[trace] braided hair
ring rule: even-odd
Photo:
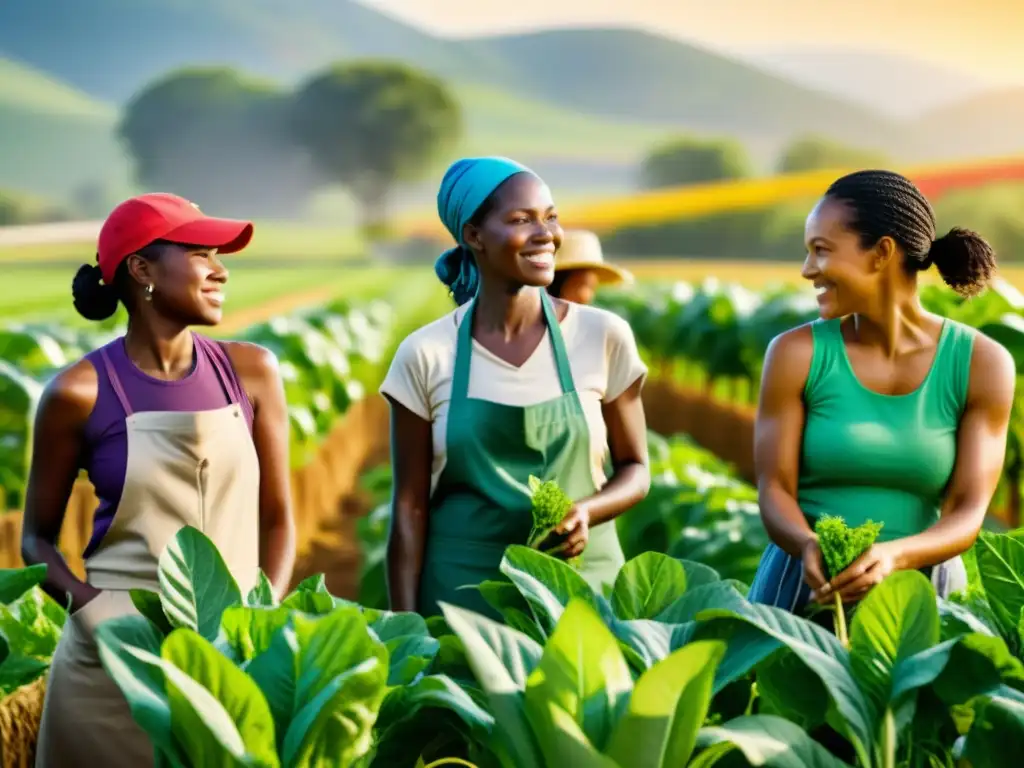
[[[965,298],[981,293],[991,281],[996,269],[996,257],[992,248],[977,232],[957,227],[937,239],[935,215],[930,203],[910,180],[897,173],[881,170],[862,170],[840,177],[826,190],[825,197],[839,201],[846,205],[852,213],[848,226],[860,236],[862,248],[871,248],[884,236],[890,236],[905,254],[904,266],[911,273],[928,269],[932,264],[936,266],[945,283]]]

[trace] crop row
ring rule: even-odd
[[[242,595],[212,544],[194,529],[183,530],[161,560],[163,592],[132,595],[142,615],[113,620],[97,630],[103,663],[124,690],[158,751],[173,766],[219,761],[262,766],[424,766],[445,758],[460,758],[479,768],[571,765],[641,768],[736,765],[884,768],[930,766],[1006,766],[1011,746],[1024,740],[1024,642],[1020,634],[1024,601],[1024,532],[983,534],[970,556],[971,589],[950,601],[937,598],[928,579],[917,572],[898,572],[873,591],[853,612],[847,645],[817,622],[746,601],[746,586],[765,541],[753,490],[686,439],[651,436],[654,487],[649,500],[623,515],[618,525],[629,560],[607,592],[596,594],[569,565],[524,546],[508,547],[500,579],[477,587],[504,619],[500,623],[451,606],[440,619],[383,610],[380,576],[388,507],[377,507],[360,529],[366,564],[359,604],[331,596],[320,577],[309,578],[278,604],[265,583]],[[34,586],[45,573],[40,567],[0,573],[0,627],[9,653],[0,666],[0,691],[40,681],[65,619],[63,610]],[[382,496],[390,482],[385,472],[366,479]]]

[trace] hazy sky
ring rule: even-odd
[[[900,53],[963,71],[995,84],[1024,82],[1024,0],[508,0],[362,0],[438,33],[458,35],[576,25],[636,25],[725,50],[773,49],[783,47],[817,47],[860,48]]]

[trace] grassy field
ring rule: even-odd
[[[276,269],[238,267],[231,273],[226,290],[227,298],[223,328],[227,333],[253,322],[289,312],[300,306],[320,303],[339,296],[371,296],[382,295],[395,285],[398,276],[408,280],[410,271],[387,267],[325,268]],[[71,273],[51,268],[26,269],[10,273],[19,286],[17,291],[5,291],[0,298],[0,320],[37,321],[57,322],[86,327],[89,323],[78,315],[72,306],[70,290]]]

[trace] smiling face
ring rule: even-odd
[[[486,213],[477,224],[467,224],[464,231],[465,241],[474,250],[482,277],[501,280],[516,286],[548,286],[554,278],[554,254],[561,244],[563,235],[550,190],[541,180],[531,174],[521,173],[507,179],[494,193]]]
[[[129,257],[129,269],[136,282],[144,289],[146,285],[153,285],[152,306],[158,312],[186,325],[216,325],[222,320],[225,297],[224,289],[229,275],[215,248],[168,243],[162,246],[159,257],[155,259],[144,259],[136,255]]]
[[[890,238],[884,238],[871,247],[865,248],[858,233],[849,227],[851,211],[843,202],[824,197],[810,213],[805,223],[805,242],[807,254],[801,273],[804,278],[812,282],[817,294],[820,315],[824,320],[862,312],[869,306],[873,297],[878,295],[882,273],[892,242]]]

